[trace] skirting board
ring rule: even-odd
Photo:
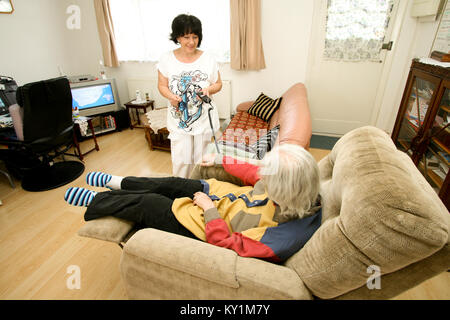
[[[312,118],[312,130],[314,134],[332,136],[341,136],[352,130],[370,124],[357,121],[331,120],[332,119],[316,119]]]

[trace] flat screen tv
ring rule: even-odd
[[[105,80],[99,80],[79,82],[70,84],[71,88],[73,107],[77,107],[81,116],[90,116],[105,113],[119,111],[122,107],[120,103],[114,79],[107,79]]]

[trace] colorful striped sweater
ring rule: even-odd
[[[302,219],[298,219],[283,223],[278,223],[276,217],[280,212],[279,207],[269,199],[264,187],[257,173],[259,167],[246,163],[236,163],[225,156],[223,160],[223,167],[229,173],[237,177],[250,186],[239,187],[230,183],[218,181],[214,179],[202,180],[204,191],[214,202],[215,207],[204,212],[200,207],[196,206],[190,198],[180,198],[175,200],[172,206],[172,210],[178,221],[200,239],[209,243],[222,247],[234,250],[239,256],[260,258],[277,263],[283,262],[296,252],[301,249],[321,224],[321,209],[317,206],[317,212],[311,216]]]

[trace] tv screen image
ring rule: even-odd
[[[77,107],[79,111],[80,110],[110,105],[115,103],[113,91],[111,84],[107,83],[106,84],[102,84],[90,86],[75,88],[71,89],[73,101],[73,108]]]

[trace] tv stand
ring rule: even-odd
[[[103,114],[91,116],[90,115],[92,126],[89,126],[88,130],[86,134],[86,137],[91,137],[93,134],[92,130],[94,130],[94,135],[98,136],[99,135],[110,132],[113,132],[117,130],[116,121],[115,123],[115,118],[112,114],[106,113],[108,114]]]
[[[82,135],[80,131],[77,135],[81,141],[92,137],[94,131],[94,136],[99,136],[105,134],[120,131],[125,128],[129,127],[129,118],[126,109],[119,109],[121,110],[109,112],[96,114],[85,117],[90,118],[92,126],[89,126],[87,131],[85,135]]]

